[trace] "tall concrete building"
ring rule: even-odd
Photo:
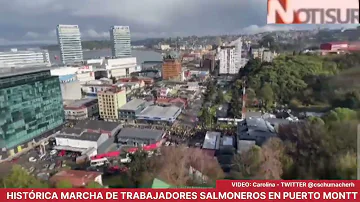
[[[126,104],[127,99],[126,98],[126,90],[116,87],[112,87],[114,88],[107,89],[103,91],[101,91],[97,93],[99,109],[100,117],[105,120],[108,121],[115,121],[119,119],[119,110],[122,106]]]
[[[60,48],[61,58],[63,64],[71,64],[78,63],[83,61],[83,54],[81,42],[81,35],[80,30],[78,25],[57,25],[57,29],[56,30],[57,34],[58,44]]]
[[[31,68],[4,68],[0,69],[0,147],[8,152],[7,155],[12,155],[18,152],[32,144],[33,140],[38,141],[40,135],[47,131],[52,130],[61,125],[64,121],[64,113],[60,87],[60,82],[58,76],[51,76],[50,70],[46,68],[33,67]]]
[[[222,46],[220,47],[219,48],[219,62],[220,60],[219,69],[219,74],[236,74],[238,73],[237,69],[235,65],[235,46]]]
[[[112,56],[117,57],[130,57],[131,55],[131,39],[130,30],[129,26],[112,26],[110,29],[110,39],[112,43]]]
[[[243,56],[243,41],[241,37],[236,40],[230,43],[230,46],[234,46],[235,47],[234,52],[234,59],[236,71],[236,73],[238,73],[240,69],[244,67],[248,61],[248,59]]]

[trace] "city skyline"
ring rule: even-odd
[[[1,18],[0,23],[3,32],[0,32],[0,45],[19,44],[56,44],[56,33],[54,27],[57,24],[78,24],[82,30],[82,36],[83,40],[100,40],[109,38],[108,30],[110,26],[119,24],[130,26],[131,30],[132,40],[157,37],[167,37],[196,35],[200,36],[209,35],[252,33],[267,31],[282,30],[287,30],[291,28],[299,28],[308,26],[286,26],[266,25],[266,1],[262,0],[226,0],[222,1],[212,0],[199,0],[195,1],[185,0],[173,0],[169,1],[159,0],[145,0],[140,3],[128,0],[105,0],[100,2],[92,1],[79,0],[73,1],[37,0],[29,2],[23,0],[0,2],[0,13],[7,17]]]

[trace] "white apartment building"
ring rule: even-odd
[[[11,49],[11,51],[5,52],[0,52],[0,68],[5,67],[15,67],[17,68],[35,66],[51,66],[49,54],[47,50],[31,51],[19,51],[16,49]]]
[[[112,26],[110,29],[110,39],[112,43],[112,56],[115,57],[130,57],[131,55],[131,39],[130,30],[129,26]]]
[[[230,45],[235,46],[234,57],[235,61],[235,65],[238,71],[241,67],[242,51],[242,39],[241,37],[231,43]]]
[[[109,79],[111,77],[120,78],[129,77],[131,73],[136,71],[137,63],[136,57],[128,57],[126,58],[106,58],[102,67],[101,66],[102,71],[106,71]]]
[[[273,60],[277,55],[277,53],[275,52],[271,52],[269,49],[261,47],[261,48],[256,49],[252,49],[252,56],[255,60],[256,58],[260,59],[263,62],[272,62]]]
[[[81,37],[80,30],[78,25],[57,25],[56,29],[58,42],[60,48],[61,58],[63,64],[71,64],[78,63],[83,61],[83,54],[81,42]]]
[[[219,69],[219,74],[237,74],[238,72],[238,71],[235,65],[235,46],[221,46],[219,50],[219,58],[220,62]]]

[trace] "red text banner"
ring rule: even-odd
[[[359,201],[360,197],[359,195],[360,185],[359,181],[249,181],[239,181],[224,180],[216,182],[216,188],[190,188],[168,189],[75,189],[0,189],[0,196],[4,202],[11,201],[49,201],[53,202],[74,201],[135,201],[160,201],[209,201],[230,200],[253,201],[271,201],[275,200],[280,201],[346,201]]]

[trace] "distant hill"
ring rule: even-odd
[[[111,44],[110,41],[104,40],[100,41],[82,41],[82,48],[85,49],[91,49],[89,50],[98,49],[104,49],[111,48]],[[49,45],[43,46],[40,48],[51,50],[59,50],[59,46],[56,44],[52,44],[54,45]]]
[[[85,49],[93,50],[94,49],[106,49],[111,48],[111,42],[108,40],[94,40],[90,41],[82,41],[82,48]],[[156,41],[162,41],[162,39],[145,39],[143,40],[133,41],[132,40],[131,45],[136,46],[143,45],[147,47],[151,47],[154,44],[159,42]],[[51,45],[41,46],[42,49],[55,50],[59,50],[59,46],[57,44],[53,44]]]

